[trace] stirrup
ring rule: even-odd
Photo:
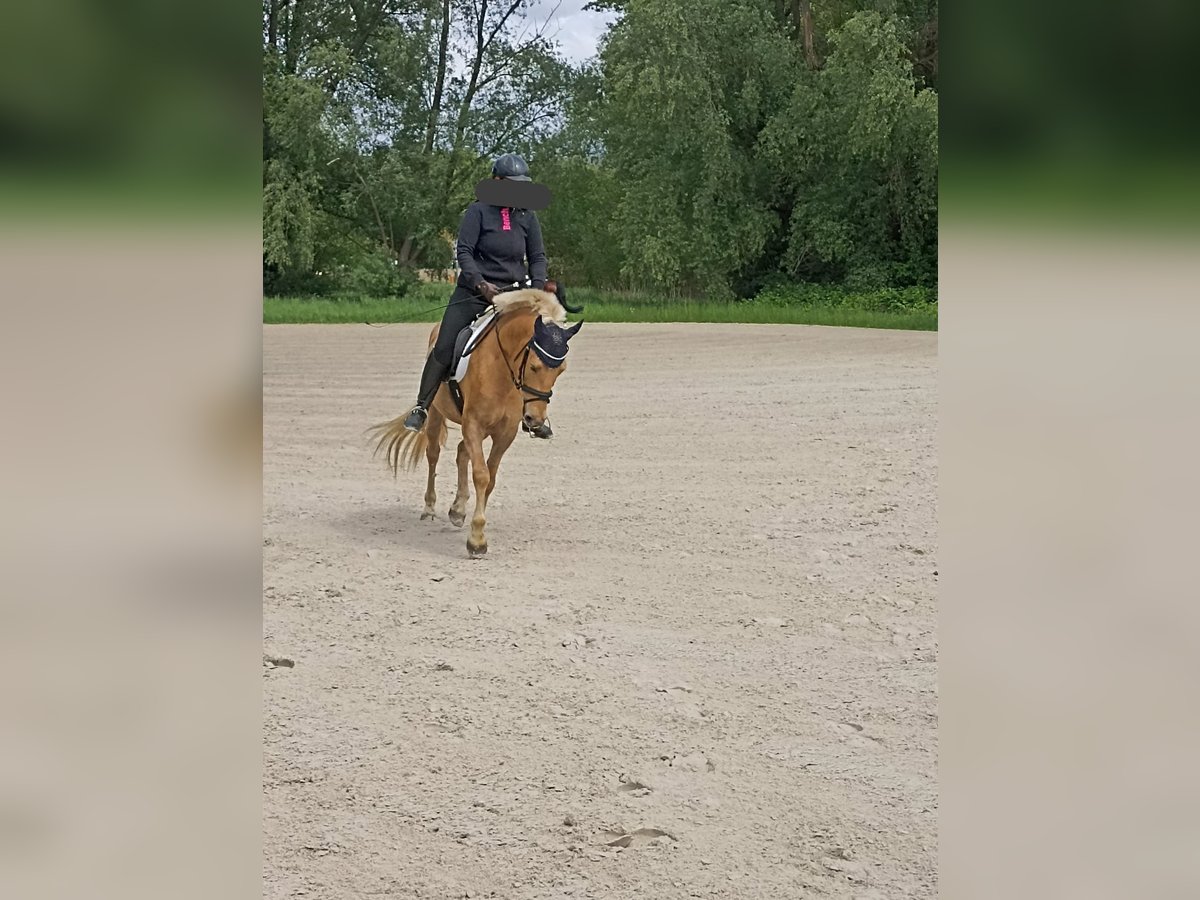
[[[409,414],[404,422],[405,429],[412,432],[419,432],[423,428],[427,418],[427,411],[418,404]]]

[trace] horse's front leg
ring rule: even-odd
[[[490,497],[496,486],[498,468],[505,453],[515,439],[517,432],[515,427],[511,434],[506,435],[494,436],[488,458],[489,482],[485,498],[485,504]]]
[[[476,502],[467,543],[468,552],[473,556],[485,554],[488,548],[484,530],[486,522],[485,511],[491,480],[490,472],[484,455],[482,443],[484,437],[473,428],[469,433],[464,426],[464,441],[470,460],[472,478],[476,494]]]
[[[432,519],[435,517],[436,491],[435,487],[436,469],[440,457],[441,447],[440,435],[443,424],[441,415],[435,410],[431,409],[425,426],[427,435],[426,454],[428,466],[428,473],[427,486],[424,498],[425,507],[420,520]]]
[[[469,496],[469,472],[468,468],[469,458],[466,441],[465,439],[459,441],[456,458],[458,478],[457,492],[449,511],[448,516],[451,522],[456,526],[463,526],[466,516],[466,507]]]

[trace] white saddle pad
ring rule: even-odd
[[[496,314],[496,308],[492,307],[476,320],[471,326],[471,334],[464,348],[463,354],[457,365],[453,376],[455,381],[461,383],[467,374],[472,352],[480,338],[483,331]]]

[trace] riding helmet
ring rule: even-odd
[[[492,175],[511,180],[520,181],[531,181],[528,164],[520,155],[508,153],[497,158],[494,162],[492,169]]]

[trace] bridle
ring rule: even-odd
[[[565,358],[565,347],[561,357],[552,354],[536,342],[537,329],[525,344],[518,369],[515,372],[500,337],[501,322],[496,321],[493,327],[496,336],[497,344],[513,384],[522,395],[522,428],[534,437],[550,437],[549,422],[547,418],[539,429],[531,429],[525,420],[525,409],[531,402],[544,402],[548,404],[554,391],[542,391],[524,383],[530,353],[535,350],[548,365],[554,359],[560,366]],[[500,287],[498,293],[517,290],[530,285],[527,280],[524,285],[517,281]],[[567,311],[582,312],[582,307],[577,308],[568,306],[560,299]],[[556,290],[556,295],[562,298],[563,294]]]
[[[531,402],[545,401],[548,405],[554,390],[542,391],[525,384],[525,374],[530,354],[533,348],[534,338],[532,337],[525,345],[518,371],[514,370],[500,339],[500,322],[497,322],[494,330],[498,345],[514,386],[525,395],[523,399],[523,410]]]

